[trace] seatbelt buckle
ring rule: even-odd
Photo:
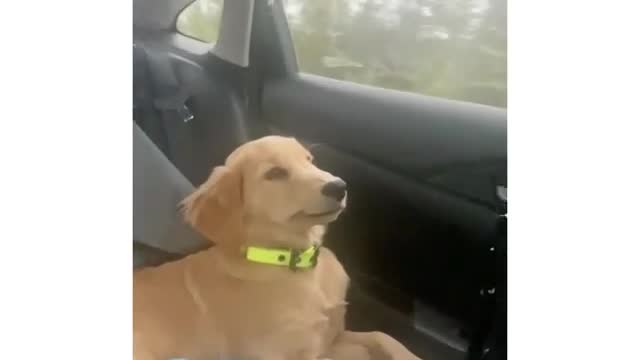
[[[168,96],[160,97],[154,100],[154,106],[160,111],[167,112],[171,112],[176,115],[176,117],[186,123],[194,119],[194,115],[187,105],[190,95],[189,91],[185,88],[180,88],[173,94]]]
[[[193,114],[186,104],[184,104],[181,109],[177,109],[178,115],[182,120],[185,123],[187,123],[194,119],[194,115]]]

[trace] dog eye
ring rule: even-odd
[[[287,178],[289,174],[287,170],[281,167],[274,167],[265,173],[264,178],[268,180],[281,180]]]

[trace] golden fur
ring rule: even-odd
[[[259,264],[246,261],[243,256],[247,246],[283,247],[301,249],[321,243],[326,225],[337,218],[346,203],[346,198],[339,201],[322,195],[321,189],[326,183],[338,179],[313,165],[308,151],[292,138],[269,136],[243,145],[231,154],[224,165],[215,169],[209,179],[182,203],[186,221],[217,245],[213,248],[155,268],[147,268],[134,272],[133,327],[135,360],[166,360],[172,358],[184,358],[192,360],[259,359],[269,360],[362,359],[389,359],[408,360],[417,358],[396,341],[381,333],[355,333],[344,330],[345,299],[349,278],[331,250],[322,247],[315,269],[292,271],[286,267]],[[288,174],[271,180],[266,174],[276,167]]]

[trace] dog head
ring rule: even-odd
[[[252,231],[266,237],[294,238],[316,227],[325,225],[335,220],[346,206],[347,191],[345,181],[315,166],[311,155],[296,139],[277,136],[269,136],[247,143],[236,149],[227,159],[224,166],[216,167],[207,181],[182,202],[186,220],[195,228],[216,243],[225,242],[225,237],[231,238],[242,236],[241,231]],[[292,244],[283,239],[281,245],[293,246],[302,244]]]

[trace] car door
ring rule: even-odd
[[[403,58],[393,59],[403,48],[388,45],[404,41],[393,36],[412,35],[402,31],[391,32],[392,27],[362,28],[365,14],[371,19],[395,12],[399,24],[416,21],[415,12],[442,14],[445,1],[401,1],[390,4],[374,1],[276,2],[256,2],[251,52],[254,98],[261,124],[270,132],[295,136],[311,146],[318,165],[344,178],[349,185],[349,210],[329,229],[327,244],[345,265],[353,280],[349,319],[351,328],[388,331],[426,358],[474,358],[494,356],[503,350],[503,331],[507,318],[498,316],[506,307],[506,241],[507,135],[506,93],[500,91],[506,84],[506,64],[501,56],[484,64],[466,63],[462,55],[473,55],[472,47],[456,54],[460,71],[469,73],[484,69],[501,86],[484,86],[480,81],[466,82],[458,93],[441,91],[445,86],[437,83],[428,91],[451,98],[419,94],[411,80],[417,67],[403,66]],[[403,54],[421,56],[414,64],[440,57],[430,63],[431,70],[453,65],[442,61],[442,55],[427,51],[446,48],[427,38],[416,51],[409,49]],[[485,11],[485,21],[495,28],[504,19],[499,16],[505,2],[493,1]],[[371,80],[371,73],[376,74],[384,86]],[[382,53],[377,63],[369,60]],[[360,58],[348,53],[353,48]],[[426,16],[426,23],[438,22]],[[477,29],[478,37],[488,35]],[[402,9],[400,3],[412,5]]]

